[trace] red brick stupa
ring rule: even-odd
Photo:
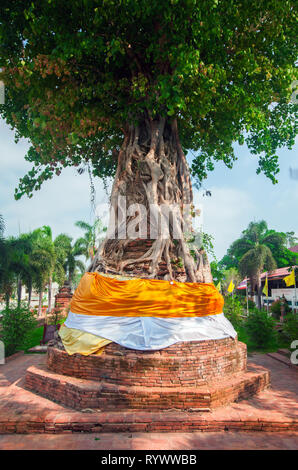
[[[251,371],[247,370],[246,357],[246,345],[233,338],[190,342],[180,342],[158,351],[143,351],[127,349],[115,343],[108,344],[101,356],[85,356],[78,354],[69,356],[66,351],[53,347],[48,348],[47,366],[31,367],[27,370],[26,385],[28,389],[57,402],[78,410],[89,408],[114,411],[134,409],[139,410],[166,410],[173,409],[203,411],[209,411],[216,407],[249,397],[267,387],[270,382],[269,372],[265,370]]]
[[[71,310],[63,327],[70,332],[71,345],[78,345],[83,336],[93,334],[92,338],[84,336],[83,345],[90,341],[103,339],[109,343],[95,355],[79,349],[70,351],[68,343],[59,341],[49,346],[46,365],[27,369],[26,387],[32,391],[77,410],[87,409],[104,410],[167,410],[172,409],[206,411],[250,396],[266,388],[270,384],[269,371],[261,369],[248,370],[246,345],[238,341],[236,331],[222,313],[223,300],[213,284],[189,285],[175,282],[135,280],[121,281],[110,279],[95,273],[85,273],[72,299]],[[153,306],[162,312],[165,305],[167,315],[172,308],[172,317],[162,318],[151,314]],[[200,312],[200,302],[204,311],[210,306],[212,315],[197,316]],[[141,312],[143,316],[131,315],[134,311]],[[195,314],[192,318],[181,316],[190,313]],[[65,289],[65,298],[70,293]],[[178,311],[180,316],[173,318]],[[164,299],[159,300],[164,293]]]
[[[55,309],[59,309],[62,311],[67,311],[67,308],[68,309],[73,295],[71,291],[71,286],[69,282],[65,280],[64,284],[56,295],[55,298]]]

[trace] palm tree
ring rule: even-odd
[[[83,273],[85,270],[85,266],[83,262],[79,259],[80,256],[85,255],[85,249],[82,244],[80,239],[72,243],[73,238],[66,234],[60,234],[55,238],[54,245],[59,257],[59,263],[63,266],[65,274],[67,278],[69,283],[72,283],[73,279],[75,273],[77,268]]]
[[[52,262],[52,256],[49,250],[41,244],[36,244],[32,253],[31,257],[31,261],[36,273],[33,284],[38,291],[39,295],[38,315],[42,314],[41,313],[43,293],[45,288],[49,281],[49,266]]]
[[[47,285],[48,287],[48,311],[51,311],[52,289],[52,283],[53,275],[56,264],[56,254],[52,237],[52,232],[50,226],[44,226],[33,231],[32,236],[32,250],[30,254],[30,266],[33,272],[33,276],[31,288],[33,284],[39,293],[39,300],[38,313],[40,316],[41,310],[43,293]],[[30,292],[28,297],[31,298]]]
[[[11,264],[13,252],[11,248],[10,241],[3,238],[4,224],[3,218],[1,216],[1,222],[0,245],[0,290],[5,296],[6,307],[9,308],[10,299],[12,295],[16,279],[15,272],[11,268]]]
[[[51,261],[49,265],[48,276],[48,308],[47,310],[48,314],[51,310],[52,298],[52,287],[53,277],[56,265],[57,257],[53,240],[51,227],[47,226],[43,226],[41,230],[44,237],[44,247],[47,249],[50,256]]]
[[[19,253],[18,267],[16,266],[15,270],[18,275],[18,305],[20,305],[21,301],[22,286],[23,284],[27,287],[29,294],[29,298],[31,295],[30,289],[32,285],[32,280],[34,275],[34,271],[32,266],[30,262],[30,257],[32,252],[33,246],[33,238],[31,233],[27,234],[21,234],[16,241],[17,252]]]
[[[239,265],[239,271],[243,276],[247,276],[250,280],[250,284],[253,291],[257,288],[258,304],[258,308],[261,308],[261,275],[264,270],[271,271],[276,268],[276,262],[274,258],[270,247],[277,248],[284,245],[285,239],[283,235],[273,230],[268,230],[267,223],[263,220],[256,222],[251,222],[246,230],[242,231],[242,237],[234,242],[228,251],[230,255],[240,258]]]
[[[30,308],[32,289],[34,285],[37,288],[39,293],[39,305],[38,309],[40,315],[42,304],[42,298],[45,287],[48,286],[48,311],[51,311],[52,291],[52,284],[53,276],[59,277],[58,273],[63,272],[63,281],[65,275],[52,238],[52,232],[50,226],[44,226],[26,234],[22,234],[18,237],[10,237],[6,240],[3,240],[0,233],[0,289],[5,294],[6,304],[9,307],[9,301],[15,285],[17,284],[17,295],[18,305],[20,305],[21,299],[22,284],[26,285],[28,292],[28,305]]]
[[[3,291],[3,284],[4,276],[6,265],[6,248],[5,241],[3,235],[5,227],[3,216],[0,213],[0,291]]]
[[[22,286],[27,277],[30,269],[29,262],[29,257],[31,250],[31,243],[29,238],[25,235],[21,235],[18,237],[10,237],[6,240],[7,258],[6,256],[7,270],[7,276],[11,279],[15,278],[17,285],[17,303],[19,307],[21,303]]]
[[[22,234],[18,237],[10,237],[2,242],[2,253],[0,267],[0,279],[1,289],[5,294],[7,307],[9,303],[15,284],[17,287],[17,301],[19,307],[21,300],[22,287],[25,283],[29,292],[32,282],[33,272],[30,263],[30,257],[32,250],[32,238],[31,234]]]
[[[79,238],[77,241],[81,246],[83,250],[86,261],[91,258],[92,261],[96,252],[98,241],[98,237],[105,232],[106,232],[107,228],[103,226],[102,221],[98,218],[96,218],[94,223],[91,225],[83,221],[77,221],[74,225],[85,231],[84,236]]]

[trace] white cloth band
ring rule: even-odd
[[[235,338],[237,334],[232,325],[225,317],[223,313],[215,315],[211,315],[203,317],[171,318],[166,319],[158,317],[121,317],[105,316],[83,315],[69,312],[65,326],[106,338],[127,348],[141,350],[155,350],[164,348],[181,341],[192,341],[221,339],[229,336]]]

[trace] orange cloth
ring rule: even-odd
[[[71,313],[100,316],[151,317],[160,317],[164,318],[179,317],[197,317],[218,314],[222,313],[224,301],[222,296],[212,283],[186,283],[152,279],[135,279],[124,281],[102,276],[97,273],[85,273],[80,282],[73,296],[70,306]]]

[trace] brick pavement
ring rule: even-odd
[[[233,450],[298,450],[298,433],[280,433],[264,432],[260,433],[250,432],[221,431],[205,433],[201,432],[187,433],[104,433],[88,434],[90,433],[67,434],[36,434],[32,435],[12,434],[0,435],[0,450],[107,450],[111,451],[116,450]]]
[[[45,355],[36,354],[18,357],[4,365],[0,365],[0,434],[20,433],[18,434],[62,433],[69,434],[81,431],[106,434],[112,432],[119,433],[123,432],[140,433],[145,432],[166,433],[192,431],[207,431],[211,432],[227,430],[232,431],[275,431],[285,431],[292,433],[298,430],[298,376],[297,371],[265,355],[256,354],[249,358],[249,364],[256,369],[261,366],[270,369],[272,387],[261,392],[252,398],[220,408],[211,412],[183,412],[179,411],[151,412],[147,411],[113,412],[100,411],[91,413],[78,412],[53,402],[24,389],[24,377],[26,369],[32,365],[41,365],[45,363]]]

